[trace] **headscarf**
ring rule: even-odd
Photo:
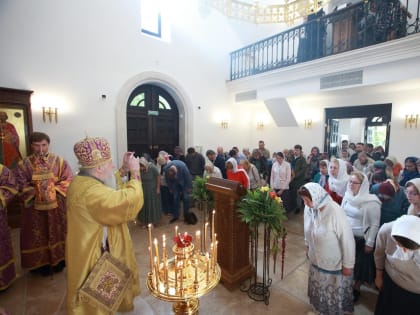
[[[341,159],[335,159],[338,163],[339,167],[337,178],[336,178],[331,175],[330,168],[332,161],[330,161],[328,169],[329,179],[328,178],[329,189],[334,192],[343,197],[346,191],[346,190],[349,177],[347,173],[347,166],[345,161]]]
[[[405,188],[406,188],[408,183],[412,183],[417,189],[420,193],[420,178],[415,178],[410,180],[405,184]],[[412,215],[417,215],[417,214],[414,209],[414,205],[410,204],[410,205],[408,209],[407,214]]]
[[[250,187],[250,183],[249,178],[247,173],[244,169],[240,168],[238,168],[238,164],[236,159],[232,157],[226,161],[226,163],[229,162],[231,163],[233,167],[232,171],[233,173],[242,172],[244,173],[246,177],[248,182],[247,187]]]
[[[333,201],[332,200],[332,199],[326,190],[316,183],[311,182],[304,185],[304,186],[309,192],[311,196],[313,206],[312,209],[314,210],[318,210],[328,203]]]
[[[406,238],[420,245],[420,219],[416,216],[404,215],[395,220],[392,226],[392,230],[391,235],[394,236],[401,236]]]
[[[139,163],[145,167],[145,171],[147,172],[149,167],[149,163],[146,159],[146,158],[142,156],[139,160]]]
[[[363,175],[363,180],[360,186],[360,188],[357,194],[353,196],[353,193],[350,188],[350,184],[348,181],[347,189],[345,195],[343,199],[343,204],[345,200],[346,201],[351,205],[359,209],[361,205],[366,202],[373,201],[378,203],[381,204],[380,200],[379,199],[376,195],[372,194],[370,194],[369,187],[369,181],[367,177],[364,173],[358,172],[359,173]]]
[[[404,167],[402,174],[401,179],[399,183],[401,186],[405,186],[406,183],[411,179],[420,177],[420,175],[416,166],[414,171],[409,171]],[[419,158],[412,156],[405,158],[404,164],[407,162],[413,162],[415,165],[418,159]]]

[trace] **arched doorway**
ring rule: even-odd
[[[174,147],[179,144],[179,116],[178,107],[173,98],[166,90],[159,86],[151,84],[143,84],[134,89],[130,95],[127,102],[127,146],[129,151],[134,151],[139,156],[145,153],[149,154],[152,158],[156,157],[159,151],[164,150],[172,154]]]

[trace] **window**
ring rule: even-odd
[[[141,31],[146,34],[160,38],[162,38],[162,23],[160,5],[160,1],[152,0],[141,0]]]
[[[145,103],[144,99],[145,97],[145,93],[143,92],[134,97],[130,103],[130,106],[137,107],[145,107]]]
[[[166,42],[170,42],[170,32],[171,18],[177,15],[180,10],[178,1],[168,0],[141,0],[141,31],[144,35],[153,37],[153,38],[162,40]]]

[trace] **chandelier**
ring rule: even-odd
[[[301,22],[302,18],[314,12],[317,12],[321,6],[321,2],[318,0],[283,0],[283,4],[261,4],[257,1],[224,0],[210,0],[211,5],[226,16],[258,24],[269,23],[285,23],[289,25],[292,25],[298,22]]]

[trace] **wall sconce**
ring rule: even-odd
[[[227,129],[228,127],[228,121],[226,120],[222,120],[221,122],[221,126],[223,129]]]
[[[405,118],[405,128],[413,128],[413,127],[417,128],[418,124],[418,116],[420,115],[415,115],[415,116],[411,114],[412,115],[406,115]]]
[[[257,124],[257,129],[263,129],[264,127],[264,122],[262,121],[258,121]]]
[[[46,122],[48,116],[48,118],[49,122],[51,123],[54,117],[54,120],[57,124],[58,118],[58,109],[56,108],[47,107],[49,108],[43,107],[42,106],[43,121]]]
[[[304,120],[304,127],[305,129],[309,129],[312,128],[312,120],[310,119],[306,119],[308,120]]]

